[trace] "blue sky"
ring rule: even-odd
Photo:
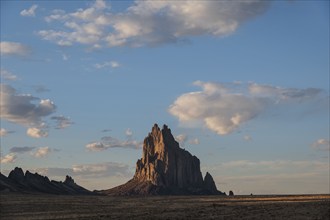
[[[141,157],[141,143],[154,123],[167,124],[182,146],[200,159],[203,175],[208,171],[212,174],[219,189],[225,191],[232,190],[238,194],[303,193],[329,193],[329,1],[247,1],[71,1],[65,4],[61,1],[1,1],[1,172],[8,174],[16,165],[46,175],[53,179],[62,180],[66,174],[72,175],[78,183],[90,189],[107,189],[129,180],[134,174],[136,161]]]

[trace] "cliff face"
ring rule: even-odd
[[[171,133],[171,130],[165,125],[162,130],[156,125],[155,125],[144,141],[142,158],[137,161],[136,170],[134,178],[140,182],[149,181],[153,184],[158,186],[186,188],[189,187],[202,187],[203,183],[203,179],[200,170],[200,163],[199,159],[188,152],[180,148],[178,143],[175,140]]]
[[[144,140],[142,158],[137,161],[136,166],[136,171],[134,177],[127,183],[109,190],[102,191],[103,193],[110,194],[123,194],[127,195],[134,194],[221,194],[221,192],[217,191],[214,181],[209,173],[206,177],[204,182],[200,168],[200,161],[196,156],[192,156],[189,152],[179,147],[179,144],[175,140],[169,128],[165,124],[161,130],[156,123],[149,134]]]

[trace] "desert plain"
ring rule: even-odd
[[[2,193],[0,199],[0,220],[8,220],[13,219],[17,220],[54,219],[152,219],[297,219],[302,220],[306,219],[321,220],[326,220],[330,218],[330,195],[277,195],[259,196],[255,195],[251,196],[152,196],[143,197],[85,196],[33,195],[6,193]]]

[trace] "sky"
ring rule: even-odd
[[[1,172],[6,175],[16,166],[44,175],[55,180],[64,180],[65,175],[71,175],[77,183],[89,189],[108,189],[126,182],[134,175],[136,161],[142,156],[142,142],[155,123],[168,125],[180,146],[200,158],[203,177],[208,170],[213,177],[219,190],[226,192],[233,190],[235,194],[293,194],[330,193],[329,180],[329,1],[265,1],[259,0],[237,1],[101,1],[18,1],[1,1]]]

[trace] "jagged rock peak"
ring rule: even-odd
[[[66,175],[66,177],[64,183],[67,184],[74,184],[75,183],[73,178],[70,176]]]
[[[204,188],[210,191],[211,192],[215,193],[218,192],[217,188],[212,176],[207,172],[204,178]]]
[[[24,173],[22,169],[18,167],[15,167],[15,169],[11,171],[8,177],[8,178],[16,180],[19,180],[17,181],[24,179]]]

